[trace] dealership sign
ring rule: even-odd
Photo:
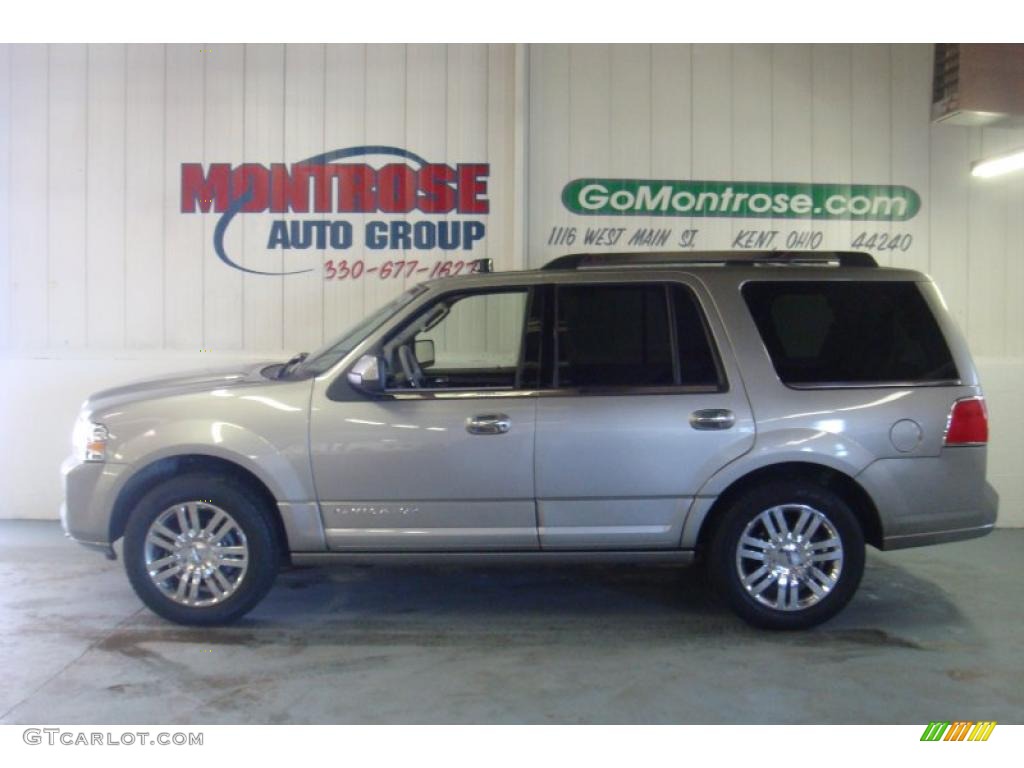
[[[744,182],[687,180],[671,181],[624,179],[582,178],[570,181],[563,189],[562,200],[565,207],[575,214],[597,216],[660,216],[809,219],[820,220],[907,221],[918,213],[921,203],[918,193],[907,186],[770,182]]]
[[[405,149],[388,146],[361,146],[333,150],[292,164],[224,163],[182,163],[180,211],[185,214],[220,213],[213,235],[214,252],[226,264],[247,273],[268,275],[295,274],[312,271],[265,272],[241,266],[226,252],[224,240],[228,227],[236,215],[269,214],[266,249],[286,251],[310,249],[345,251],[359,240],[370,251],[469,251],[485,236],[486,228],[481,218],[446,218],[451,215],[477,217],[490,213],[487,196],[488,163],[433,163]],[[301,218],[281,218],[281,214],[306,214]],[[361,215],[357,229],[351,217]],[[375,165],[367,161],[377,157]]]

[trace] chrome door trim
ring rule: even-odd
[[[383,393],[379,399],[386,400],[472,399],[542,397],[593,397],[655,395],[706,394],[719,394],[729,392],[728,387],[693,385],[689,386],[626,386],[603,388],[596,387],[576,388],[544,388],[524,390],[464,390],[460,389],[404,390],[390,390]]]

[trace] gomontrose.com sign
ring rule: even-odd
[[[920,210],[920,198],[916,191],[906,186],[888,185],[817,184],[780,182],[745,182],[686,180],[678,181],[584,178],[570,181],[563,189],[562,200],[566,208],[575,214],[601,216],[665,216],[897,221],[907,221]]]

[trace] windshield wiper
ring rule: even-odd
[[[303,352],[290,358],[282,367],[279,371],[276,378],[280,379],[289,373],[291,369],[304,361],[308,357],[308,352]]]

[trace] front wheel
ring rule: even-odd
[[[848,603],[857,589],[864,570],[865,550],[863,534],[856,516],[842,497],[825,488],[807,483],[780,481],[752,489],[741,496],[727,509],[711,543],[709,566],[715,582],[734,610],[746,621],[756,626],[772,629],[800,629],[814,626],[832,617]]]
[[[192,625],[215,625],[234,621],[252,609],[270,590],[279,567],[279,546],[262,499],[249,488],[225,478],[203,473],[191,473],[169,479],[155,487],[143,497],[129,519],[124,538],[124,561],[129,580],[141,600],[158,615],[178,623]]]

